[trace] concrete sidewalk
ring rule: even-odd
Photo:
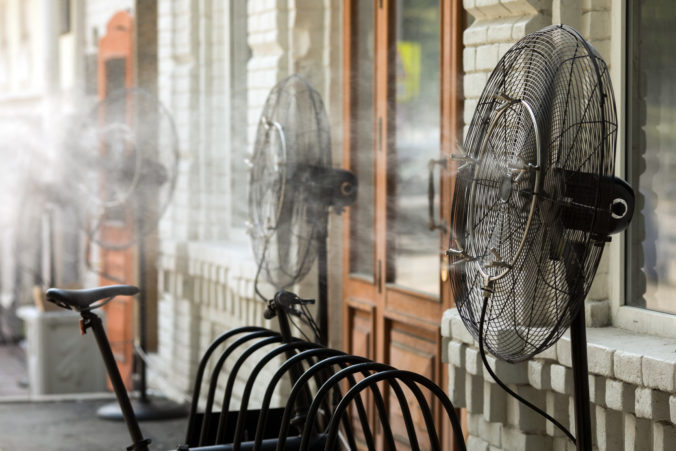
[[[125,450],[131,442],[125,423],[102,420],[97,417],[96,412],[100,406],[116,402],[112,394],[76,395],[47,395],[32,399],[24,383],[27,379],[26,374],[25,354],[21,346],[14,344],[2,344],[0,348],[0,451],[35,451],[67,450],[100,451]],[[139,423],[145,437],[152,439],[151,450],[171,450],[184,440],[187,418],[174,420]]]
[[[101,406],[115,401],[111,399],[105,400],[93,400],[46,402],[0,402],[0,451],[66,450],[101,451],[124,450],[132,443],[124,422],[118,422],[102,420],[96,416],[97,409]],[[177,420],[142,422],[140,426],[144,436],[152,439],[151,450],[167,450],[176,449],[177,445],[183,441],[186,429],[187,418]]]
[[[14,397],[19,398],[24,397],[28,397],[27,378],[27,373],[25,359],[25,353],[22,347],[17,344],[0,344],[0,400],[6,397]]]

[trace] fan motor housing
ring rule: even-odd
[[[627,182],[617,177],[602,176],[600,177],[596,174],[571,171],[562,171],[565,182],[565,190],[562,197],[561,217],[564,227],[568,229],[588,231],[591,223],[591,231],[592,239],[599,241],[607,241],[609,236],[621,232],[627,228],[633,215],[635,199],[634,191]]]
[[[356,175],[350,171],[336,168],[329,168],[312,165],[297,165],[289,175],[289,182],[300,186],[305,185],[303,188],[316,194],[314,201],[319,204],[333,207],[339,214],[347,206],[353,204],[356,200],[358,188],[358,183]]]
[[[358,183],[356,175],[349,171],[341,169],[330,169],[325,180],[326,185],[325,189],[329,198],[329,202],[335,209],[340,210],[347,206],[353,204],[356,200],[358,189]]]

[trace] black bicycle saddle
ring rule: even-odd
[[[128,285],[111,285],[95,288],[70,290],[54,288],[48,289],[46,293],[46,299],[63,308],[79,311],[89,310],[91,305],[97,301],[121,295],[125,295],[130,296],[139,293],[139,288]]]

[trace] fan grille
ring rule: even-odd
[[[155,230],[161,218],[171,201],[178,173],[178,139],[174,123],[170,113],[155,96],[139,88],[116,90],[99,103],[78,129],[73,130],[65,167],[69,168],[69,177],[64,181],[80,204],[80,222],[91,240],[108,249],[124,249],[133,245],[142,237]]]
[[[279,82],[270,93],[265,103],[256,135],[250,180],[249,207],[253,248],[256,260],[260,263],[265,279],[277,288],[286,288],[301,280],[310,270],[317,255],[319,242],[326,239],[328,203],[319,195],[318,176],[322,169],[331,167],[329,122],[320,95],[301,76],[293,75]]]
[[[605,237],[594,236],[593,229],[598,210],[608,207],[599,203],[601,177],[612,175],[617,126],[614,100],[608,69],[598,53],[570,27],[552,26],[522,38],[504,55],[491,75],[479,101],[465,141],[467,152],[476,162],[472,167],[459,173],[456,180],[452,212],[454,246],[462,248],[470,258],[455,254],[450,256],[452,286],[457,307],[466,326],[477,340],[483,296],[482,289],[489,279],[494,291],[489,298],[484,329],[484,344],[491,353],[509,361],[524,360],[552,345],[563,333],[583,303],[597,269]],[[591,222],[583,228],[565,228],[566,216],[572,214],[574,206],[588,212]],[[583,206],[573,205],[569,193],[576,179],[587,185],[587,200]],[[536,169],[538,158],[536,124],[541,147],[541,167]],[[534,120],[529,117],[527,106],[532,109]]]

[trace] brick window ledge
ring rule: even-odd
[[[161,245],[160,267],[165,270],[169,270],[227,285],[236,291],[237,296],[248,297],[253,297],[253,281],[257,268],[250,242],[238,241],[187,241],[183,242],[164,240]],[[259,284],[263,290],[268,288],[265,281],[262,277]]]
[[[676,438],[676,339],[643,335],[613,327],[587,327],[589,379],[595,446],[601,449],[615,449],[614,444],[629,449],[641,442],[650,444],[647,449],[671,449]],[[484,445],[502,449],[544,449],[566,445],[566,439],[550,425],[533,417],[533,413],[505,394],[484,371],[477,344],[465,327],[456,309],[450,309],[443,315],[441,332],[444,339],[443,359],[449,366],[449,394],[455,406],[467,408],[470,441],[481,450]],[[573,428],[572,405],[573,382],[572,378],[570,341],[568,331],[555,345],[527,362],[512,364],[496,359],[489,355],[489,362],[500,378],[519,392]]]

